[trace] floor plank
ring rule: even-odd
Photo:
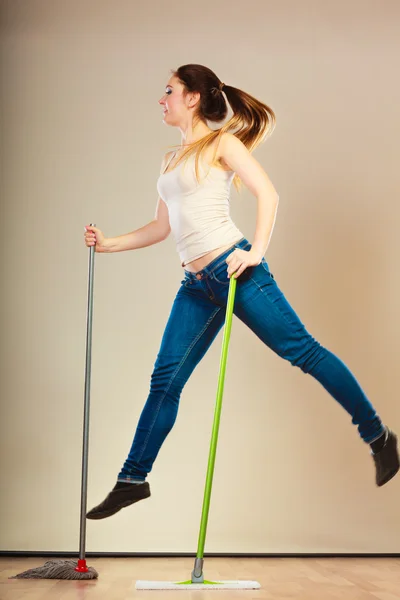
[[[261,600],[400,600],[400,558],[212,558],[205,558],[204,573],[208,579],[228,579],[256,580],[262,585],[260,590],[237,590],[218,591],[217,597],[222,600],[232,599]],[[42,565],[47,559],[30,558],[0,558],[0,600],[134,600],[145,597],[154,600],[164,598],[199,600],[211,600],[217,592],[211,590],[159,591],[135,590],[136,579],[182,581],[190,578],[194,560],[190,558],[88,558],[86,563],[99,571],[99,579],[88,581],[38,580],[17,580],[8,578],[26,569]]]

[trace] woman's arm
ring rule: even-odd
[[[142,227],[127,234],[111,238],[106,238],[106,246],[103,252],[116,252],[128,250],[132,250],[150,246],[165,240],[169,235],[171,230],[169,220],[168,208],[160,196],[156,204],[155,218],[150,222]],[[160,172],[162,173],[165,167],[168,157],[168,153],[163,159]]]
[[[279,198],[278,194],[268,176],[260,164],[251,154],[245,146],[235,135],[228,133],[224,133],[221,138],[219,149],[219,156],[240,178],[257,199],[257,216],[255,233],[251,251],[254,255],[258,256],[260,262],[268,247],[275,222]]]
[[[105,253],[137,249],[150,246],[160,242],[166,239],[171,231],[168,216],[168,209],[163,200],[159,198],[157,203],[155,219],[142,227],[129,233],[112,238],[107,238],[106,241]]]

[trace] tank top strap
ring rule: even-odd
[[[176,151],[174,151],[167,164],[164,169],[163,174],[166,172],[169,166],[176,154]]]

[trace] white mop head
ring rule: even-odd
[[[158,590],[162,589],[163,590],[210,590],[212,589],[216,590],[233,589],[258,589],[261,587],[259,583],[255,581],[237,581],[233,580],[221,581],[206,581],[203,583],[193,583],[190,581],[181,582],[161,581],[152,581],[138,580],[136,583],[136,589]]]

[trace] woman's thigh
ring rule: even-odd
[[[260,265],[248,268],[238,279],[237,284],[234,311],[237,317],[249,327],[265,344],[280,356],[290,361],[294,364],[301,364],[303,359],[310,348],[316,344],[315,340],[309,333],[279,287],[264,258]]]
[[[214,303],[199,289],[195,289],[184,282],[176,295],[162,338],[154,369],[152,378],[157,380],[157,385],[165,386],[175,380],[181,388],[196,366],[205,354],[223,325],[224,319],[224,312],[222,308]]]

